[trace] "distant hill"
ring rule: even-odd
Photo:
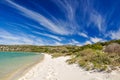
[[[120,44],[120,40],[110,40],[112,41],[103,42],[99,42],[94,44],[90,44],[82,46],[76,46],[74,45],[75,46],[71,45],[55,46],[42,46],[28,45],[0,45],[0,51],[19,51],[34,52],[44,52],[48,51],[48,49],[52,50],[53,49],[56,51],[62,50],[64,52],[63,50],[67,51],[73,49],[77,50],[75,49],[79,50],[77,49],[82,50],[86,48],[89,48],[94,49],[101,50],[105,47],[103,46],[106,46],[112,43],[116,43]]]

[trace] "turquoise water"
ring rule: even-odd
[[[41,57],[42,59],[42,54],[38,54],[27,52],[0,52],[0,80],[10,80],[7,78],[11,75],[9,74],[12,74],[16,71],[21,69],[22,68],[26,66],[26,67],[31,65],[32,64],[36,63],[39,59],[39,62]]]

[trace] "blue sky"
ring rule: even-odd
[[[119,39],[120,39],[120,7],[119,9],[120,0],[0,0],[0,44],[20,44],[41,45],[68,45],[66,44],[73,45],[81,45],[90,44],[98,42],[103,42],[108,40]]]

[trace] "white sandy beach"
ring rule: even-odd
[[[54,58],[52,59],[50,55],[46,54],[45,53],[45,57],[43,61],[39,63],[35,66],[22,77],[18,80],[120,80],[120,73],[119,71],[115,71],[111,73],[95,72],[86,71],[79,67],[75,64],[71,65],[68,65],[65,61],[70,57],[64,57]]]

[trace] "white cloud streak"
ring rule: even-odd
[[[117,30],[119,31],[112,31],[109,33],[109,37],[112,39],[120,39],[120,29]]]
[[[86,41],[84,44],[84,45],[91,44],[93,43],[90,41]]]
[[[52,18],[51,19],[46,17],[43,15],[39,13],[32,10],[26,8],[18,4],[13,1],[9,0],[7,0],[8,4],[12,7],[20,11],[21,12],[20,14],[37,22],[44,27],[48,29],[49,29],[49,31],[53,33],[53,32],[61,35],[66,35],[79,33],[80,28],[85,29],[79,26],[77,22],[76,17],[78,17],[76,13],[76,11],[80,12],[76,9],[78,9],[79,6],[80,8],[80,2],[76,0],[74,2],[71,0],[52,0],[56,5],[57,6],[58,6],[60,10],[64,12],[64,16],[66,17],[66,20],[60,19],[55,18],[55,17],[50,14],[48,15]],[[88,14],[89,19],[88,23],[87,21],[88,25],[90,24],[94,24],[97,27],[99,31],[103,33],[104,31],[105,33],[106,28],[105,19],[102,15],[93,8],[93,4],[91,4],[95,2],[85,1],[87,3],[84,3],[83,8],[85,7],[85,11],[84,8],[82,14]]]
[[[3,29],[0,29],[0,44],[5,44],[12,45],[10,44],[14,45],[18,44],[17,45],[27,44],[28,45],[53,45],[57,43],[55,41],[51,41],[43,39],[42,39],[39,37],[32,35],[30,35],[22,33],[18,35],[17,34],[13,34]]]
[[[93,37],[91,37],[90,40],[90,41],[94,43],[101,42],[107,41],[101,38]]]
[[[54,18],[55,19],[51,20],[42,15],[41,14],[34,11],[28,9],[10,0],[7,0],[8,4],[12,7],[20,11],[21,13],[20,14],[33,20],[37,22],[44,27],[48,29],[52,32],[57,33],[63,35],[67,35],[72,33],[68,31],[70,30],[67,29],[69,29],[64,23],[64,22],[61,21]],[[64,27],[63,25],[64,24]]]
[[[90,37],[90,40],[85,42],[85,44],[89,44],[98,42],[105,41],[104,39],[96,37],[91,37],[86,34],[87,33],[80,33],[79,28],[82,28],[82,26],[78,25],[76,18],[77,17],[79,17],[81,21],[81,16],[76,16],[76,11],[79,12],[77,9],[81,6],[80,5],[79,1],[75,0],[76,1],[68,0],[52,0],[59,8],[64,14],[65,19],[64,20],[59,18],[60,19],[55,18],[54,15],[52,15],[48,13],[48,16],[50,16],[50,18],[48,18],[43,15],[42,14],[29,9],[27,7],[23,7],[23,6],[18,4],[11,0],[6,0],[6,4],[15,9],[19,11],[19,15],[20,14],[23,16],[35,21],[35,22],[39,23],[39,26],[35,26],[35,25],[28,24],[28,26],[31,26],[37,29],[38,29],[46,31],[47,30],[51,33],[55,34],[55,33],[59,35],[69,35],[76,34],[76,33],[80,36],[87,38],[89,38]],[[85,22],[84,23],[88,23],[88,26],[92,24],[94,24],[102,34],[105,30],[106,24],[106,18],[96,10],[94,8],[92,2],[91,2],[87,0],[85,5],[83,6],[82,4],[83,10],[84,11],[80,13],[86,14],[84,16],[88,15],[87,16],[89,19]],[[39,43],[44,44],[48,44],[52,43],[48,41],[45,41],[42,39],[35,36],[34,36],[36,39],[35,43],[33,39],[33,38],[29,36],[29,37],[25,35],[21,37],[22,36],[15,35],[8,32],[2,32],[6,34],[4,35],[0,35],[0,38],[7,40],[15,40],[21,43],[27,43],[27,42],[31,44],[35,44]],[[53,41],[54,43],[52,44],[63,44],[58,42],[61,41],[63,39],[57,36],[45,33],[37,32],[34,33],[45,36],[53,39],[58,41]],[[114,32],[114,31],[110,33],[112,39],[118,39],[120,38],[119,33],[120,35],[120,29],[118,32]],[[73,39],[70,42],[70,44],[77,44],[81,45],[81,43],[80,42]],[[26,26],[25,26],[28,30],[30,28]],[[84,25],[87,26],[86,24]],[[87,7],[86,5],[87,3]],[[22,26],[21,24],[20,26]],[[117,35],[119,36],[116,36]]]
[[[99,8],[98,10],[99,7],[96,7],[96,9],[94,8],[95,2],[94,4],[94,0],[89,1],[91,0],[85,0],[83,1],[82,2],[83,15],[84,17],[83,18],[87,18],[89,19],[85,22],[87,22],[86,26],[88,27],[92,25],[93,25],[98,29],[100,33],[102,33],[106,31],[106,15],[102,15],[99,11]],[[84,23],[84,19],[83,20]]]
[[[78,41],[74,39],[72,39],[68,42],[70,43],[66,43],[72,45],[81,46],[82,44]]]
[[[68,26],[70,28],[70,32],[72,33],[76,33],[79,31],[77,30],[81,28],[80,25],[78,25],[76,18],[77,14],[76,16],[77,12],[76,14],[77,9],[79,6],[79,2],[77,0],[71,1],[73,0],[52,0],[54,4],[55,2],[56,6],[60,7],[59,8],[64,14],[65,19],[67,24],[66,23],[66,28]]]
[[[43,33],[38,32],[34,31],[32,31],[33,33],[44,36],[54,39],[60,41],[61,41],[63,40],[59,37],[54,35]]]
[[[20,14],[25,16],[26,17],[27,17],[39,23],[39,24],[52,31],[59,34],[69,34],[65,28],[66,27],[62,27],[58,22],[59,21],[56,21],[54,22],[50,20],[42,15],[38,13],[28,9],[17,4],[12,1],[8,0],[7,0],[8,4],[12,7],[15,8],[21,12]],[[56,24],[54,23],[56,22]]]
[[[90,14],[90,22],[94,23],[94,25],[98,28],[100,32],[104,32],[105,30],[105,26],[106,28],[105,24],[105,20],[100,14],[95,11],[95,12]]]
[[[84,33],[81,32],[77,34],[81,36],[87,38],[88,38],[88,35]]]
[[[77,8],[79,4],[78,1],[74,0],[75,1],[67,0],[52,0],[60,9],[62,11],[65,13],[65,17],[70,21],[71,21],[75,20],[75,16]],[[61,7],[62,7],[62,8],[61,9]]]

